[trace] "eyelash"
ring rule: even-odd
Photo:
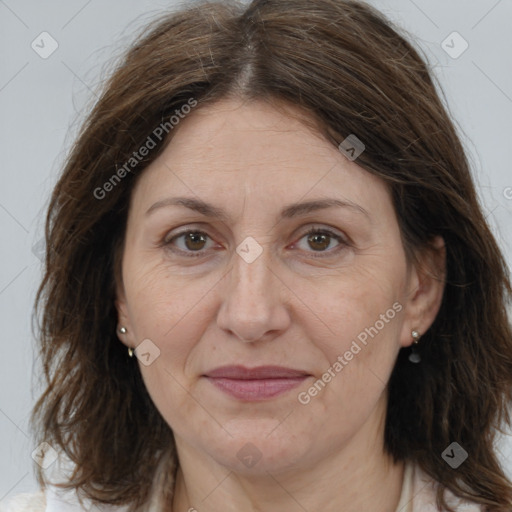
[[[322,251],[307,251],[312,253],[314,258],[323,258],[335,254],[344,247],[349,246],[349,242],[342,236],[326,228],[312,228],[305,233],[292,245],[295,245],[304,238],[316,234],[323,234],[337,241],[339,245],[333,249]],[[191,234],[203,235],[211,239],[207,233],[203,231],[190,229],[176,234],[171,238],[164,240],[162,245],[174,252],[193,258],[204,256],[204,250],[193,251],[177,249],[172,246],[173,242],[182,237]]]

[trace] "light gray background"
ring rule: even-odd
[[[34,246],[42,237],[43,214],[53,184],[75,133],[82,109],[94,99],[102,69],[131,39],[136,30],[159,12],[176,4],[169,0],[47,0],[0,0],[0,224],[1,228],[0,303],[1,320],[0,371],[0,500],[36,487],[33,475],[31,453],[35,447],[29,436],[27,420],[39,388],[33,377],[34,363],[31,317],[33,298],[40,276],[41,266]],[[446,94],[448,105],[458,125],[472,162],[481,197],[491,224],[510,262],[512,235],[512,208],[511,137],[512,99],[511,42],[512,2],[505,0],[373,0],[373,4],[414,35],[431,62]],[[31,43],[43,31],[48,31],[60,46],[49,58],[43,60],[31,47]],[[441,48],[441,42],[454,31],[458,31],[470,46],[459,58],[453,59]],[[500,456],[512,476],[512,438],[508,437],[500,447]],[[455,50],[462,47],[455,41]]]

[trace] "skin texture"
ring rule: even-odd
[[[161,353],[148,367],[138,362],[149,394],[174,433],[180,462],[173,510],[255,510],[394,511],[401,491],[403,465],[394,465],[382,450],[386,402],[386,386],[399,349],[412,343],[411,330],[426,331],[434,320],[442,297],[443,281],[407,262],[393,205],[386,185],[340,153],[337,149],[296,117],[302,113],[289,105],[278,110],[263,102],[243,102],[233,97],[195,110],[175,128],[173,139],[161,155],[145,171],[134,189],[129,214],[117,303],[120,324],[128,328],[120,340],[131,348],[149,338]],[[247,366],[276,365],[303,370],[310,375],[301,386],[272,399],[249,402],[226,396],[201,375],[227,363]],[[298,394],[307,390],[348,350],[359,335],[396,304],[400,309],[368,343],[306,404],[299,403]],[[225,210],[226,219],[215,219],[182,206],[151,206],[172,196],[199,199]],[[323,209],[280,220],[280,211],[292,203],[331,198],[357,205]],[[264,252],[248,264],[235,250],[248,237],[255,239]],[[312,226],[341,236],[314,241],[306,234]],[[208,235],[196,243],[175,236],[187,229]],[[250,468],[241,459],[248,449],[261,458]],[[442,257],[432,258],[442,273]],[[442,254],[442,240],[437,240],[438,254]]]

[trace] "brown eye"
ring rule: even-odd
[[[322,251],[326,250],[329,246],[331,241],[331,236],[327,234],[317,233],[313,233],[308,236],[308,243],[313,250],[318,251]]]
[[[192,231],[188,230],[178,234],[164,241],[164,245],[175,252],[190,256],[199,256],[204,254],[209,249],[213,247],[213,241],[206,233],[199,231]]]
[[[314,228],[304,234],[295,245],[299,249],[302,251],[312,253],[319,253],[318,256],[332,256],[338,251],[349,245],[342,235],[336,233],[328,229]]]
[[[206,243],[207,237],[203,233],[195,232],[191,232],[184,235],[185,246],[191,251],[195,251],[203,249]]]

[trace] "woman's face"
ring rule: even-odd
[[[123,283],[118,292],[119,321],[129,329],[122,342],[137,349],[138,362],[150,396],[175,435],[180,455],[191,453],[239,472],[281,471],[311,464],[346,449],[355,456],[370,445],[380,448],[386,405],[386,386],[400,347],[410,345],[412,328],[424,333],[436,312],[428,300],[432,287],[422,285],[420,274],[407,264],[390,195],[384,183],[358,166],[304,124],[262,102],[245,103],[232,99],[197,109],[180,123],[169,146],[145,171],[135,189],[130,208],[122,266]]]

